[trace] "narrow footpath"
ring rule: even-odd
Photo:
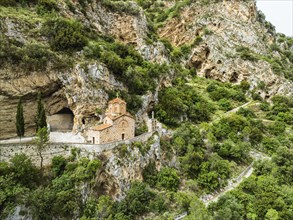
[[[261,160],[266,159],[270,160],[272,158],[260,152],[252,151],[250,153],[254,160],[242,173],[235,178],[229,180],[228,182],[228,186],[213,193],[200,197],[200,200],[207,206],[212,202],[216,202],[219,198],[228,192],[236,188],[242,181],[250,176],[253,172],[253,167],[254,161]],[[185,218],[188,214],[189,213],[185,212],[178,215],[173,219],[176,220],[180,220]]]

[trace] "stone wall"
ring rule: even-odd
[[[77,148],[80,152],[80,156],[87,157],[91,159],[95,156],[107,151],[110,151],[124,144],[130,144],[134,142],[144,142],[148,140],[153,134],[152,132],[148,133],[145,133],[141,135],[128,140],[96,145],[92,144],[62,143],[50,143],[46,150],[43,153],[44,161],[44,165],[49,165],[53,157],[60,155],[66,157],[70,156],[72,148]],[[14,155],[18,154],[23,153],[29,156],[36,165],[39,165],[40,161],[40,157],[37,154],[37,150],[35,144],[15,143],[13,144],[0,144],[0,161],[9,161]]]

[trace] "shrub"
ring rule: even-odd
[[[187,121],[189,120],[196,123],[209,120],[211,115],[215,110],[214,105],[209,102],[198,94],[194,88],[183,85],[178,85],[178,86],[166,88],[159,92],[159,104],[155,106],[155,110],[157,118],[164,123],[170,126],[176,126],[180,124],[182,120]]]
[[[269,111],[270,107],[270,104],[269,103],[264,101],[265,102],[261,102],[260,107],[261,110],[264,111]]]
[[[22,55],[21,67],[22,66],[23,66],[28,70],[44,70],[47,65],[48,61],[53,60],[55,56],[53,54],[47,47],[39,44],[34,43],[32,44],[28,44],[24,46],[20,52]]]
[[[128,219],[135,219],[134,216],[139,215],[145,212],[146,211],[150,201],[154,196],[153,194],[145,183],[135,182],[134,182],[131,187],[128,191],[124,200],[118,204],[117,211],[124,214],[125,215],[132,217]]]
[[[236,114],[225,118],[220,119],[220,121],[214,124],[213,125],[212,129],[213,133],[217,139],[226,139],[231,131],[235,132],[236,134],[242,132],[245,127],[250,125],[249,124],[248,121],[242,116]]]
[[[249,48],[241,46],[237,48],[236,51],[241,58],[242,59],[244,60],[255,61],[253,62],[258,61],[258,58]]]
[[[59,51],[73,51],[80,50],[85,46],[87,42],[82,24],[76,21],[67,19],[59,18],[55,18],[57,19],[52,19],[46,22],[44,27],[44,32],[49,38],[49,42],[52,49]]]
[[[1,6],[15,6],[17,3],[17,1],[15,0],[1,0],[0,3]]]
[[[221,110],[228,111],[232,109],[232,105],[230,101],[224,98],[225,99],[220,99],[218,102],[219,105]]]
[[[279,141],[277,139],[273,138],[271,138],[265,137],[262,141],[262,145],[267,152],[271,154],[275,152],[276,152],[276,151],[280,145]]]
[[[125,63],[122,58],[121,58],[115,53],[111,51],[104,51],[101,56],[101,59],[114,74],[119,76],[120,75],[121,77],[123,73],[126,69]]]
[[[38,0],[38,11],[42,13],[42,11],[55,11],[53,10],[57,11],[59,10],[57,1],[55,0]]]
[[[249,90],[250,86],[249,81],[248,83],[245,79],[244,81],[241,81],[240,86],[241,90],[244,92]]]
[[[223,87],[216,87],[216,89],[209,93],[209,95],[211,98],[212,99],[215,101],[219,101],[221,99],[225,99],[223,98],[229,99],[231,94],[230,94],[229,90]]]
[[[285,112],[279,112],[276,119],[279,121],[285,122],[286,123],[290,125],[292,125],[293,123],[293,117],[292,113],[288,112],[284,113]]]
[[[255,118],[256,116],[253,111],[249,110],[250,109],[242,108],[242,107],[237,111],[236,115],[237,114],[241,115],[247,118]]]
[[[143,169],[142,174],[144,181],[150,185],[151,186],[155,186],[157,181],[157,175],[158,171],[156,170],[156,166],[154,161],[150,161],[150,163]]]
[[[285,132],[286,126],[284,122],[283,122],[278,121],[274,122],[274,124],[268,126],[268,130],[269,130],[271,134],[278,135],[283,134]]]
[[[177,191],[178,187],[179,187],[180,179],[175,169],[171,168],[164,168],[158,173],[158,177],[157,182],[158,187],[162,187],[168,190],[173,191]]]
[[[52,167],[53,175],[56,177],[62,175],[63,171],[64,172],[67,162],[65,158],[61,156],[55,156],[54,158],[53,156],[52,163]]]
[[[15,182],[17,182],[29,188],[32,188],[36,186],[39,180],[39,176],[40,174],[37,168],[36,167],[28,157],[24,154],[17,154],[10,160],[11,164],[11,174]]]
[[[262,97],[260,96],[261,95],[255,92],[251,92],[253,93],[251,95],[253,100],[263,101]]]

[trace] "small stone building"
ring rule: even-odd
[[[126,102],[120,98],[116,98],[108,102],[108,107],[105,114],[105,118],[103,120],[103,124],[95,126],[90,128],[88,132],[88,141],[94,144],[100,144],[118,141],[130,139],[134,137],[135,133],[135,119],[131,114],[126,111]]]

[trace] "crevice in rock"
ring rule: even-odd
[[[236,83],[238,80],[238,74],[235,72],[234,71],[230,79],[231,84],[232,83]]]

